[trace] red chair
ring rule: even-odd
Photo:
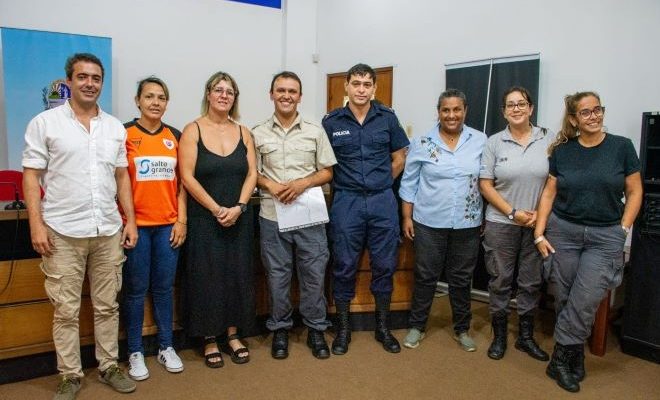
[[[24,199],[22,184],[23,174],[21,171],[9,170],[0,170],[0,201],[12,201],[16,200],[16,190],[18,192],[19,201]]]

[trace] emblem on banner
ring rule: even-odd
[[[48,86],[47,86],[42,89],[44,108],[46,110],[62,105],[65,101],[71,97],[71,93],[70,89],[66,83],[64,79],[59,79],[54,81]]]

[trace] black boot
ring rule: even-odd
[[[530,314],[531,315],[525,315],[519,316],[519,335],[514,348],[525,352],[531,356],[531,357],[541,361],[549,361],[549,355],[538,346],[533,337],[534,323],[534,316]]]
[[[580,345],[574,345],[575,350],[572,358],[570,362],[570,368],[573,375],[577,381],[581,382],[585,378],[586,374],[584,363],[584,345],[582,344]]]
[[[349,309],[350,311],[350,302],[336,301],[336,313],[337,325],[335,330],[336,334],[335,338],[332,343],[332,353],[336,355],[344,355],[348,350],[349,344],[351,341],[350,318]]]
[[[487,354],[491,359],[498,360],[504,357],[507,346],[507,327],[508,321],[506,312],[502,311],[492,315],[492,326],[494,337]]]
[[[324,337],[324,332],[322,331],[311,328],[308,329],[307,345],[312,351],[313,356],[319,359],[326,359],[330,357],[330,353]]]
[[[276,359],[285,359],[289,356],[288,349],[288,332],[285,328],[281,328],[276,330],[273,334],[272,344],[271,351],[271,356]]]
[[[546,369],[546,374],[557,382],[560,387],[570,392],[578,392],[580,389],[579,384],[571,372],[569,363],[573,356],[571,346],[566,346],[556,343],[554,349],[551,359]]]
[[[375,338],[377,341],[381,342],[384,349],[391,353],[399,353],[401,349],[398,341],[390,332],[387,326],[387,318],[389,314],[390,300],[390,295],[386,296],[380,296],[376,297],[376,310],[375,317],[376,321]]]

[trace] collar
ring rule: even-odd
[[[273,129],[276,125],[277,126],[283,130],[284,132],[288,132],[290,131],[297,126],[301,126],[302,124],[302,119],[301,114],[297,112],[296,118],[294,120],[292,124],[289,128],[284,128],[282,124],[274,113],[271,117],[270,124],[270,125]]]
[[[543,130],[536,126],[530,124],[532,129],[530,139],[530,143],[531,143],[544,137],[547,133],[544,134]],[[503,132],[502,136],[502,140],[507,141],[511,141],[516,142],[512,135],[508,124]]]
[[[380,115],[381,111],[372,99],[370,102],[370,107],[368,111],[362,124],[363,125],[372,118],[376,115]],[[357,123],[357,119],[352,112],[347,103],[347,105],[342,108],[340,115],[345,116],[353,120]]]
[[[462,127],[461,133],[457,144],[454,150],[454,152],[472,137],[473,133],[471,128],[464,123]],[[445,143],[440,136],[440,132],[441,126],[438,121],[434,129],[434,134],[432,136],[441,146],[449,151]]]
[[[65,103],[62,105],[63,109],[63,110],[67,116],[71,118],[76,119],[76,115],[70,104],[70,99],[67,99]],[[97,110],[97,116],[92,118],[102,118],[104,113],[100,106],[99,107],[98,103],[96,104]]]
[[[134,121],[135,126],[142,132],[149,135],[156,135],[162,132],[164,128],[164,125],[161,120],[161,122],[159,127],[153,132],[151,132],[144,127],[138,122],[139,118],[134,118],[133,123]]]

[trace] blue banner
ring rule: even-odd
[[[105,73],[103,87],[98,103],[105,112],[112,113],[112,71],[111,38],[8,28],[0,28],[0,35],[2,50],[6,127],[8,169],[22,170],[21,157],[24,145],[24,134],[27,125],[32,118],[42,111],[60,104],[71,95],[65,83],[66,78],[64,68],[67,58],[75,53],[84,52],[95,54],[104,65]]]
[[[274,8],[281,9],[281,0],[229,0],[232,1],[239,2],[256,5]]]

